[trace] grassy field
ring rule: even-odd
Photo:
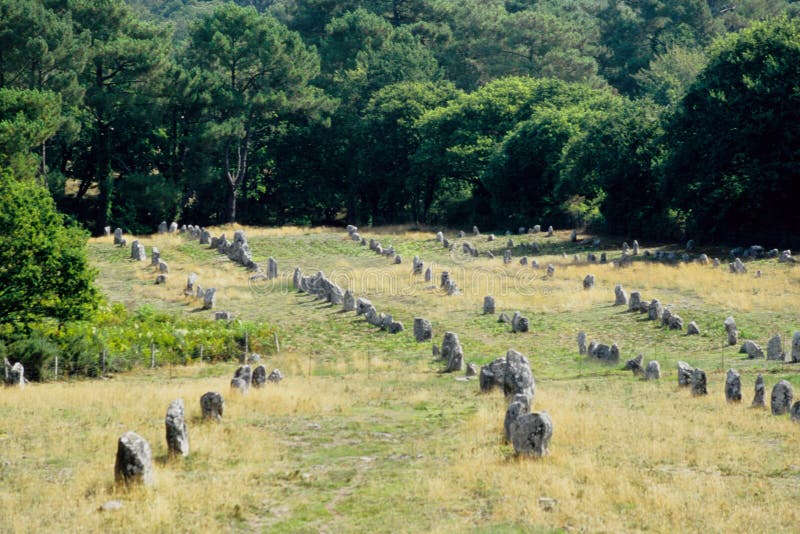
[[[726,343],[722,320],[734,315],[742,339],[754,339],[766,350],[767,339],[779,332],[788,353],[793,330],[800,330],[800,269],[771,260],[748,262],[748,275],[731,275],[726,268],[636,261],[629,268],[575,262],[572,255],[605,250],[611,259],[618,257],[621,243],[607,238],[599,249],[570,243],[567,231],[553,236],[514,236],[514,262],[501,263],[508,237],[448,237],[459,246],[464,240],[499,257],[474,259],[445,250],[429,233],[398,228],[366,229],[361,235],[395,247],[404,260],[399,266],[352,241],[339,229],[245,229],[256,262],[277,259],[281,276],[276,281],[257,280],[223,256],[181,236],[142,236],[143,244],[158,247],[171,268],[167,285],[156,285],[153,266],[128,260],[129,250],[113,247],[110,237],[92,240],[89,248],[107,299],[134,308],[145,304],[176,314],[208,314],[195,299],[182,295],[188,273],[197,272],[201,287],[217,287],[217,309],[231,311],[237,318],[270,323],[277,328],[280,351],[265,358],[268,369],[281,368],[287,379],[241,397],[227,389],[236,364],[202,364],[145,369],[104,380],[38,384],[0,392],[0,507],[0,532],[82,531],[465,532],[592,531],[796,531],[800,515],[794,503],[800,498],[800,425],[749,406],[757,373],[764,374],[768,392],[782,378],[800,387],[797,365],[748,359]],[[446,330],[458,333],[468,362],[487,363],[512,348],[527,355],[537,382],[534,409],[550,412],[555,429],[549,456],[540,460],[518,459],[501,437],[505,403],[501,393],[480,394],[477,382],[439,373],[444,364],[432,357],[430,343],[416,343],[411,332],[414,316],[430,319],[438,343]],[[406,325],[406,332],[390,336],[356,317],[290,289],[295,266],[308,275],[319,271]],[[156,465],[154,487],[130,491],[113,486],[113,466],[117,438],[129,429],[143,435],[152,445]],[[622,362],[639,354],[661,363],[663,380],[644,382],[623,371],[579,358],[575,338],[582,329],[590,340],[619,344]],[[615,284],[661,302],[702,329],[699,337],[669,330],[613,304]],[[164,436],[164,415],[170,400],[180,397],[186,401],[191,450],[187,459],[168,459]],[[705,369],[709,378],[709,396],[696,398],[677,386],[675,366],[679,359]],[[484,295],[496,297],[498,313],[519,311],[530,319],[531,333],[517,334],[481,310]],[[213,389],[226,395],[226,412],[221,424],[200,421],[199,396]],[[724,375],[731,366],[742,373],[744,403],[725,404]],[[448,270],[463,293],[448,297],[435,284],[441,271]],[[434,270],[434,284],[410,273],[414,254]],[[581,281],[590,272],[598,278],[594,290],[583,291]],[[124,503],[117,512],[98,509],[112,498]],[[525,254],[543,267],[539,271],[517,261]],[[540,507],[541,496],[557,500],[553,508]],[[539,242],[537,255],[518,245]],[[678,250],[644,242],[642,249]],[[557,267],[552,279],[544,275],[548,262]],[[231,238],[234,228],[212,229]]]

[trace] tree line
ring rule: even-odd
[[[9,179],[46,185],[60,210],[96,234],[106,226],[120,226],[131,232],[151,232],[160,221],[183,220],[204,226],[234,221],[251,224],[314,224],[318,223],[472,225],[501,230],[540,224],[588,226],[631,237],[692,238],[699,242],[757,239],[766,245],[791,245],[800,235],[799,125],[800,43],[796,4],[777,0],[663,2],[659,0],[398,0],[344,1],[242,0],[238,3],[189,0],[0,0],[0,167]]]

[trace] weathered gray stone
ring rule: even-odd
[[[552,237],[554,234],[554,230],[553,226],[548,226],[547,235],[547,237]]]
[[[483,303],[483,314],[495,314],[495,300],[493,296],[485,296]]]
[[[661,371],[659,361],[653,360],[648,363],[644,373],[644,378],[647,380],[659,380],[661,377]]]
[[[177,222],[174,221],[170,224],[169,229],[169,233],[171,233],[173,234],[178,232],[178,226]]]
[[[440,287],[445,288],[449,287],[450,280],[450,276],[448,271],[443,271],[440,275]]]
[[[273,369],[267,377],[267,381],[273,383],[278,383],[284,379],[284,375],[283,374],[280,370],[276,368],[277,369]]]
[[[505,357],[501,357],[488,364],[481,367],[479,377],[480,388],[482,392],[487,392],[491,390],[495,387],[502,388],[504,387],[506,362]]]
[[[619,348],[616,343],[612,343],[611,347],[609,349],[609,353],[607,363],[617,363],[620,357]]]
[[[668,325],[669,329],[674,330],[683,330],[683,319],[676,314],[672,314],[669,321]]]
[[[219,392],[207,392],[201,397],[200,401],[202,417],[205,419],[213,419],[217,421],[221,421],[224,410],[224,398]]]
[[[215,312],[214,313],[214,320],[222,320],[229,321],[233,319],[234,318],[233,314],[229,311],[217,311]]]
[[[800,362],[800,331],[794,331],[792,339],[791,358],[791,362],[796,363]]]
[[[546,270],[546,274],[548,277],[552,277],[554,276],[555,268],[553,264],[548,264]]]
[[[4,358],[5,380],[5,384],[8,386],[14,386],[24,388],[27,383],[25,376],[24,365],[20,362],[16,362],[12,365],[7,358]]]
[[[765,384],[762,375],[759,373],[755,382],[754,393],[754,398],[751,404],[751,408],[766,408],[765,395]]]
[[[476,364],[471,362],[466,366],[465,375],[467,377],[474,377],[478,375],[479,370]]]
[[[509,323],[511,322],[511,318],[507,313],[503,312],[501,312],[498,317],[498,322],[501,323]]]
[[[202,229],[200,233],[199,240],[199,244],[202,245],[210,245],[212,237],[210,232],[206,229]]]
[[[164,261],[160,259],[159,259],[157,263],[159,273],[169,273],[169,268],[168,264]]]
[[[614,306],[620,305],[624,305],[623,306],[628,304],[628,298],[626,293],[621,285],[617,284],[614,289],[615,295],[615,299]]]
[[[668,308],[664,308],[662,313],[661,318],[662,325],[667,326],[669,326],[672,317],[672,313],[670,309]]]
[[[587,355],[586,336],[585,332],[581,331],[577,335],[577,340],[579,351],[579,355]]]
[[[741,402],[742,398],[741,387],[741,380],[738,371],[734,369],[729,369],[726,375],[725,392],[726,402]]]
[[[773,387],[771,395],[771,410],[773,415],[782,415],[788,412],[791,408],[793,397],[793,389],[790,383],[785,380],[781,380]]]
[[[644,374],[643,359],[643,355],[639,353],[635,358],[628,360],[622,370],[630,370],[636,376],[641,376]]]
[[[595,284],[595,276],[592,274],[587,274],[583,280],[583,288],[584,290],[588,290],[593,288]]]
[[[743,274],[747,272],[747,270],[741,259],[737,257],[733,262],[729,264],[730,272],[737,274]]]
[[[394,264],[402,264],[402,258],[400,255],[396,255],[394,258]]]
[[[760,359],[765,357],[764,352],[758,344],[751,340],[746,340],[742,345],[739,351],[739,353],[747,354],[750,359]]]
[[[350,290],[346,290],[343,297],[343,311],[347,312],[356,311],[356,301],[353,295]]]
[[[517,310],[511,320],[512,333],[524,333],[529,331],[529,322],[527,317],[522,316]]]
[[[464,362],[464,357],[463,350],[459,342],[457,334],[453,332],[446,332],[441,347],[441,358],[447,362],[445,372],[455,372],[463,370]]]
[[[438,233],[437,231],[435,238],[437,242],[442,243],[444,240],[444,236],[442,232],[440,230]]]
[[[240,393],[244,394],[248,392],[252,379],[252,373],[250,365],[243,365],[238,367],[235,373],[230,385],[232,389],[237,389]]]
[[[189,445],[188,432],[185,420],[184,407],[183,399],[179,398],[172,401],[169,406],[165,418],[166,438],[169,454],[174,455],[188,456],[189,452]]]
[[[527,358],[519,352],[510,349],[506,354],[505,361],[503,389],[506,397],[510,397],[520,394],[527,396],[532,402],[535,394],[535,381]]]
[[[416,317],[414,320],[414,324],[413,328],[415,340],[419,342],[427,341],[432,339],[432,326],[431,322],[424,318]]]
[[[688,336],[689,335],[699,335],[700,333],[699,327],[695,321],[691,321],[693,322],[688,323],[686,331]]]
[[[213,309],[215,304],[215,300],[216,288],[210,288],[205,291],[203,297],[204,302],[203,303],[203,309]]]
[[[507,249],[506,249],[503,254],[503,263],[507,265],[511,263],[512,259],[511,251]]]
[[[511,436],[510,432],[512,424],[521,416],[530,413],[530,400],[524,395],[516,395],[509,404],[504,419],[504,433],[506,441],[511,441]]]
[[[139,484],[150,487],[153,483],[152,453],[149,443],[143,438],[131,430],[119,437],[115,465],[115,482],[129,485]]]
[[[661,319],[664,309],[662,305],[658,299],[653,299],[650,303],[648,309],[648,318],[651,320],[657,321]]]
[[[704,253],[703,253],[698,256],[698,257],[696,261],[700,264],[703,265],[708,265],[709,261],[710,261],[708,256]]]
[[[544,412],[535,412],[522,415],[513,421],[510,431],[512,444],[517,454],[525,456],[540,457],[547,454],[549,445],[553,432],[553,426],[552,421],[548,413]]]
[[[706,374],[703,370],[695,368],[692,373],[691,384],[691,392],[693,396],[699,396],[707,394],[707,383]]]
[[[168,227],[166,222],[162,221],[158,226],[158,230],[157,230],[159,234],[163,234],[167,233]]]
[[[694,368],[687,363],[682,361],[677,361],[677,372],[678,382],[679,386],[685,387],[692,384],[692,379]]]
[[[267,279],[273,279],[278,277],[278,266],[277,261],[273,258],[269,256],[267,266]]]
[[[255,388],[261,388],[265,385],[267,378],[266,367],[262,364],[256,367],[253,371],[252,376],[252,386]]]
[[[577,242],[577,237],[578,233],[577,230],[572,230],[570,237],[570,241],[573,242]]]
[[[402,322],[398,321],[391,321],[386,329],[389,334],[396,334],[404,331],[404,326]]]
[[[359,315],[365,314],[370,308],[374,308],[372,304],[368,299],[362,298],[358,298],[356,302],[356,314]]]
[[[131,259],[138,261],[146,261],[147,257],[146,258],[145,248],[138,240],[134,240],[131,245]]]
[[[155,280],[155,284],[158,285],[164,284],[167,282],[167,278],[168,278],[166,274],[158,274]]]
[[[638,312],[640,308],[642,301],[641,297],[641,293],[637,291],[631,292],[630,298],[628,302],[629,311]]]
[[[123,232],[121,228],[116,228],[114,231],[114,244],[117,245],[121,245],[123,241],[124,237],[123,236]]]
[[[431,282],[432,280],[432,275],[433,277],[432,271],[430,267],[428,267],[425,272],[424,278],[425,280],[425,282]]]
[[[790,420],[796,423],[800,423],[800,401],[796,401],[792,406],[790,410]]]
[[[728,344],[733,345],[737,344],[738,340],[738,331],[733,317],[729,316],[724,322],[723,324],[727,333],[728,339]]]
[[[792,256],[792,254],[791,250],[785,250],[780,253],[779,262],[782,263],[794,263],[795,261]]]
[[[160,252],[158,248],[154,246],[152,247],[151,248],[151,265],[154,266],[158,266],[160,259]]]

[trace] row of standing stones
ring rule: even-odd
[[[151,486],[154,482],[153,471],[152,450],[148,441],[134,431],[129,431],[119,437],[114,471],[117,484]],[[189,456],[189,439],[183,399],[179,398],[171,402],[166,412],[165,423],[168,452],[171,457]],[[237,369],[231,382],[231,390],[241,394],[246,394],[250,388],[263,388],[268,382],[279,383],[284,377],[278,368],[267,374],[264,364],[253,369],[248,365],[242,365]],[[201,419],[221,422],[224,412],[225,401],[221,392],[209,391],[200,397]]]

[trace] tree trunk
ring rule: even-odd
[[[236,210],[238,194],[238,190],[234,184],[230,184],[229,195],[228,199],[227,222],[230,223],[236,223]]]

